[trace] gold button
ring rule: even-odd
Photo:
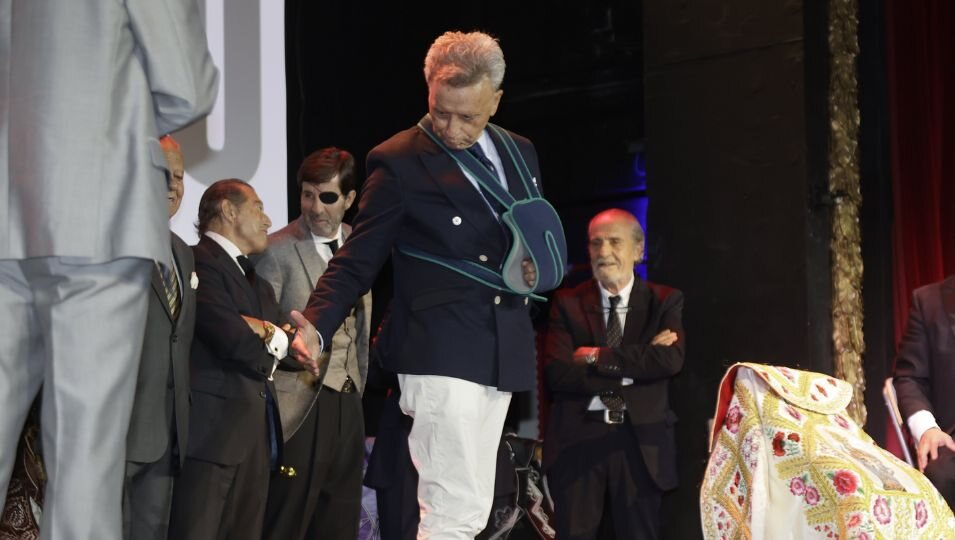
[[[501,303],[501,298],[499,295],[494,297],[494,302],[496,305]]]
[[[488,261],[488,257],[486,255],[482,254],[480,255],[479,256],[479,260],[483,262],[487,262]]]

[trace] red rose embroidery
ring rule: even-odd
[[[805,489],[804,498],[806,503],[811,506],[815,506],[820,500],[819,493],[815,487],[810,486]]]
[[[859,525],[861,521],[861,518],[859,514],[853,514],[847,522],[847,527],[849,528],[853,528]]]
[[[785,449],[783,439],[785,435],[781,432],[777,432],[774,437],[772,443],[773,451],[775,456],[780,457],[785,455]]]
[[[800,441],[800,437],[798,433],[792,432],[786,438],[791,441],[799,443],[798,442]]]
[[[892,514],[888,502],[885,498],[880,496],[881,497],[877,497],[873,505],[872,512],[879,524],[884,525],[888,524],[891,520]]]
[[[848,495],[854,493],[858,487],[858,480],[855,475],[848,471],[844,470],[841,470],[836,472],[832,478],[832,481],[838,493],[842,495]]]

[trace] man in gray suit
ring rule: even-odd
[[[113,540],[122,537],[121,507],[125,445],[146,318],[149,280],[154,261],[171,268],[164,173],[167,167],[157,137],[188,125],[211,110],[217,91],[217,72],[208,53],[202,18],[194,0],[128,0],[120,3],[95,0],[0,0],[0,318],[4,327],[0,335],[0,491],[5,494],[18,438],[27,411],[42,382],[42,444],[48,479],[41,531],[45,538]]]
[[[357,537],[361,499],[364,450],[364,428],[361,397],[367,375],[371,296],[369,292],[361,297],[332,338],[330,358],[322,386],[295,371],[275,372],[275,383],[286,442],[283,457],[284,472],[271,480],[263,538],[299,540],[304,538],[353,539]],[[343,215],[356,198],[353,156],[346,151],[331,147],[319,150],[306,157],[299,169],[297,179],[300,191],[302,216],[269,237],[269,245],[256,267],[257,274],[271,283],[283,312],[304,307],[318,279],[324,272],[334,253],[349,234],[350,226],[342,224]]]
[[[171,232],[171,244],[174,267],[155,266],[152,273],[152,291],[149,295],[146,327],[131,419],[127,439],[126,476],[124,495],[124,537],[131,540],[167,539],[174,478],[184,462],[188,433],[189,405],[189,353],[194,330],[196,302],[195,288],[198,284],[192,250],[179,236]],[[170,219],[176,214],[182,201],[184,169],[180,147],[170,135],[160,140],[169,167],[168,184],[168,207]]]

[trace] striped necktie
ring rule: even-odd
[[[162,265],[156,262],[156,266],[162,279],[168,306],[170,310],[171,318],[175,320],[178,316],[181,305],[179,279],[175,267],[171,265],[170,266]]]

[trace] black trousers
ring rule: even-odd
[[[924,472],[925,476],[930,480],[951,508],[955,511],[955,453],[945,447],[940,447],[938,451],[938,458],[929,462]]]
[[[238,465],[223,465],[187,457],[174,487],[172,509],[168,538],[179,540],[248,539],[258,538],[262,529],[270,471],[270,450],[265,417],[259,431],[263,436],[251,438],[248,457]]]
[[[576,444],[562,447],[556,462],[547,470],[548,486],[554,502],[555,524],[558,540],[590,540],[608,537],[607,532],[612,530],[618,540],[654,540],[660,537],[660,508],[662,493],[652,479],[644,463],[634,431],[629,424],[609,425],[595,420],[583,426]]]
[[[360,517],[364,452],[364,425],[360,393],[343,393],[324,387],[319,394],[318,400],[299,429],[285,444],[282,465],[296,469],[294,478],[275,474],[269,486],[265,523],[261,538],[277,540],[295,540],[320,538],[324,540],[353,540],[357,537]]]

